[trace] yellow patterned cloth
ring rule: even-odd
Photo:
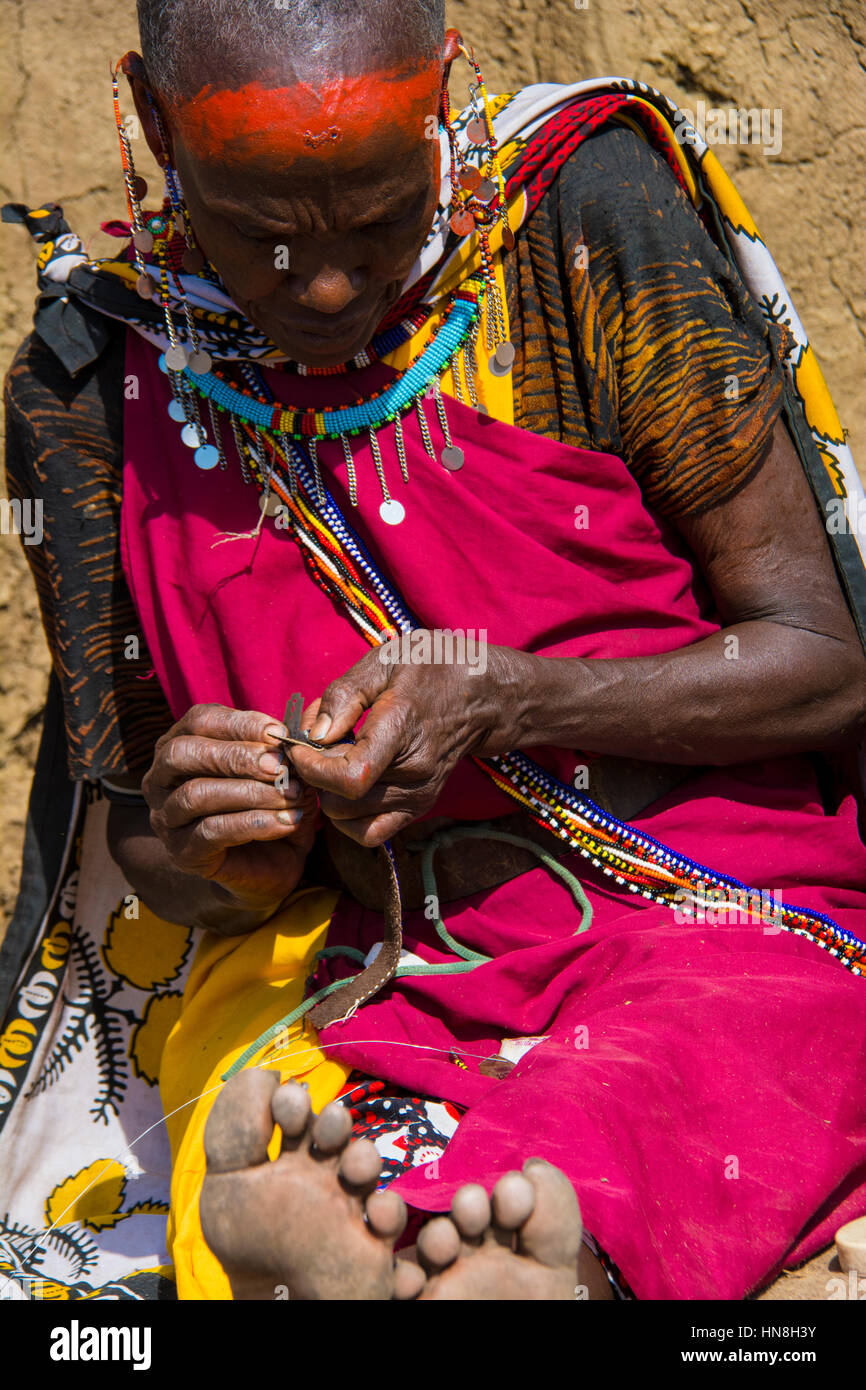
[[[203,1239],[199,1216],[199,1197],[205,1169],[203,1135],[207,1118],[221,1087],[223,1074],[251,1043],[301,1003],[315,953],[323,947],[337,894],[314,888],[297,894],[272,920],[249,936],[228,938],[206,934],[199,946],[186,987],[181,1014],[168,1040],[162,1060],[160,1088],[171,1145],[173,1168],[168,1242],[175,1269],[180,1299],[231,1299],[231,1291],[225,1274]],[[351,1070],[317,1048],[315,1029],[300,1022],[268,1044],[249,1064],[275,1070],[283,1082],[293,1077],[306,1083],[316,1113],[339,1093]],[[279,1150],[279,1134],[275,1134],[271,1157]]]

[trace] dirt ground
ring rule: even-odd
[[[774,156],[752,145],[719,145],[715,151],[734,178],[774,254],[809,332],[862,471],[866,458],[866,293],[862,171],[866,157],[866,13],[861,0],[693,0],[687,5],[655,0],[451,0],[450,17],[476,49],[491,91],[509,90],[534,81],[571,81],[598,75],[633,75],[662,89],[683,107],[762,107],[781,114],[782,150]],[[6,134],[0,158],[0,199],[35,204],[49,200],[63,203],[68,220],[97,254],[116,246],[97,230],[100,220],[125,213],[110,98],[109,64],[137,42],[133,0],[75,0],[61,7],[44,0],[0,0],[0,127]],[[26,801],[38,739],[48,660],[29,574],[16,537],[0,535],[0,744],[0,933],[15,896]],[[0,369],[4,370],[29,326],[34,294],[33,256],[24,231],[4,226],[0,231]],[[826,1298],[826,1282],[834,1273],[827,1254],[805,1271],[784,1277],[765,1298]],[[135,157],[146,177],[154,172],[139,143]]]

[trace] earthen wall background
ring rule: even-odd
[[[683,107],[765,107],[782,110],[782,151],[772,158],[754,146],[718,146],[715,151],[736,181],[777,261],[812,340],[862,471],[866,462],[866,250],[863,185],[866,162],[866,9],[861,0],[664,0],[588,0],[582,10],[571,0],[451,0],[449,16],[476,48],[491,90],[509,90],[533,81],[571,81],[599,75],[632,75],[659,87]],[[133,0],[0,0],[0,201],[62,202],[69,221],[97,255],[116,245],[97,230],[100,220],[125,214],[110,99],[109,64],[137,42]],[[15,899],[25,809],[48,670],[48,658],[27,566],[16,537],[0,535],[0,927]],[[23,230],[5,226],[0,231],[0,366],[3,370],[29,328],[34,292],[33,252]],[[141,157],[144,175],[154,167]]]

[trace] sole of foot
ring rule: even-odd
[[[306,1089],[293,1081],[279,1086],[276,1074],[265,1070],[248,1070],[233,1077],[222,1090],[209,1116],[204,1135],[207,1171],[199,1204],[204,1238],[228,1275],[235,1299],[275,1299],[286,1289],[290,1298],[302,1300],[387,1300],[393,1295],[393,1243],[403,1231],[407,1217],[405,1205],[395,1192],[375,1192],[382,1164],[373,1144],[365,1140],[350,1143],[352,1119],[347,1107],[333,1102],[314,1118]],[[282,1130],[281,1153],[271,1162],[267,1152],[276,1125]]]
[[[579,1207],[573,1186],[561,1171],[541,1158],[533,1158],[524,1163],[522,1171],[505,1173],[494,1186],[490,1199],[482,1186],[468,1183],[454,1195],[450,1216],[434,1218],[420,1230],[417,1247],[418,1265],[397,1260],[394,1296],[398,1299],[469,1301],[574,1300],[582,1230]]]
[[[256,1069],[239,1073],[223,1088],[208,1119],[204,1137],[207,1171],[199,1204],[204,1238],[228,1276],[235,1299],[271,1300],[281,1296],[303,1301],[452,1300],[457,1301],[574,1300],[582,1227],[576,1194],[565,1174],[541,1158],[528,1159],[522,1171],[503,1174],[489,1198],[480,1184],[466,1184],[454,1195],[450,1216],[433,1217],[420,1231],[416,1261],[393,1258],[393,1245],[405,1228],[408,1211],[396,1191],[375,1191],[381,1168],[379,1155],[370,1141],[351,1142],[351,1114],[342,1104],[330,1103],[314,1118],[307,1090],[293,1081],[280,1086],[275,1073]],[[280,1155],[271,1161],[267,1152],[277,1125],[282,1133]]]

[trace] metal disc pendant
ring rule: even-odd
[[[169,370],[177,372],[183,371],[187,365],[187,355],[185,350],[180,344],[176,344],[169,347],[165,355],[166,365]]]
[[[143,253],[148,253],[153,249],[154,243],[154,238],[152,233],[144,227],[134,233],[132,238],[133,244],[137,250]]]
[[[515,350],[513,344],[507,340],[499,344],[489,362],[490,369],[493,374],[499,376],[507,375],[511,371],[515,357]]]
[[[262,494],[259,500],[260,509],[266,516],[273,517],[279,513],[280,508],[284,505],[281,499],[277,493],[271,491],[267,495]]]
[[[494,196],[498,190],[496,185],[488,178],[484,178],[480,183],[476,191],[476,197],[487,204]]]
[[[475,229],[475,220],[471,212],[464,210],[459,210],[450,217],[450,227],[458,236],[467,236]]]
[[[503,244],[506,250],[509,251],[513,250],[515,245],[515,237],[513,232],[510,227],[506,225],[503,229],[502,236]]]
[[[479,118],[475,118],[469,124],[467,128],[467,137],[470,142],[476,145],[481,145],[486,143],[488,139],[488,133],[486,123]]]
[[[197,375],[207,374],[211,370],[212,364],[212,360],[210,354],[204,349],[200,348],[191,354],[188,360],[189,369]]]
[[[479,187],[482,181],[481,173],[479,169],[476,165],[468,164],[460,171],[459,180],[461,187],[471,193],[476,191]]]
[[[183,405],[180,401],[172,400],[168,407],[168,414],[172,420],[181,423],[186,422],[186,413]]]
[[[465,460],[464,451],[455,445],[445,446],[441,452],[440,458],[443,465],[448,471],[455,472],[459,470],[464,466]]]
[[[213,444],[205,443],[195,449],[194,456],[194,460],[197,466],[202,470],[207,471],[216,467],[219,462],[219,452]]]
[[[196,247],[188,247],[183,254],[182,261],[183,269],[189,273],[194,274],[198,273],[204,266],[204,257],[201,251]]]
[[[144,299],[151,299],[156,292],[157,288],[155,280],[147,273],[143,273],[137,277],[135,289],[138,295]]]
[[[165,353],[161,353],[158,358],[158,365],[159,369],[163,374],[167,374],[169,369],[165,360]]]
[[[196,425],[188,422],[181,431],[181,441],[188,447],[197,450],[204,442]]]
[[[379,513],[382,520],[389,525],[399,525],[405,518],[405,509],[402,504],[395,499],[391,499],[388,501],[383,501],[379,509]]]
[[[146,197],[148,190],[148,186],[146,180],[140,176],[135,176],[133,180],[133,191],[136,201],[140,202]]]

